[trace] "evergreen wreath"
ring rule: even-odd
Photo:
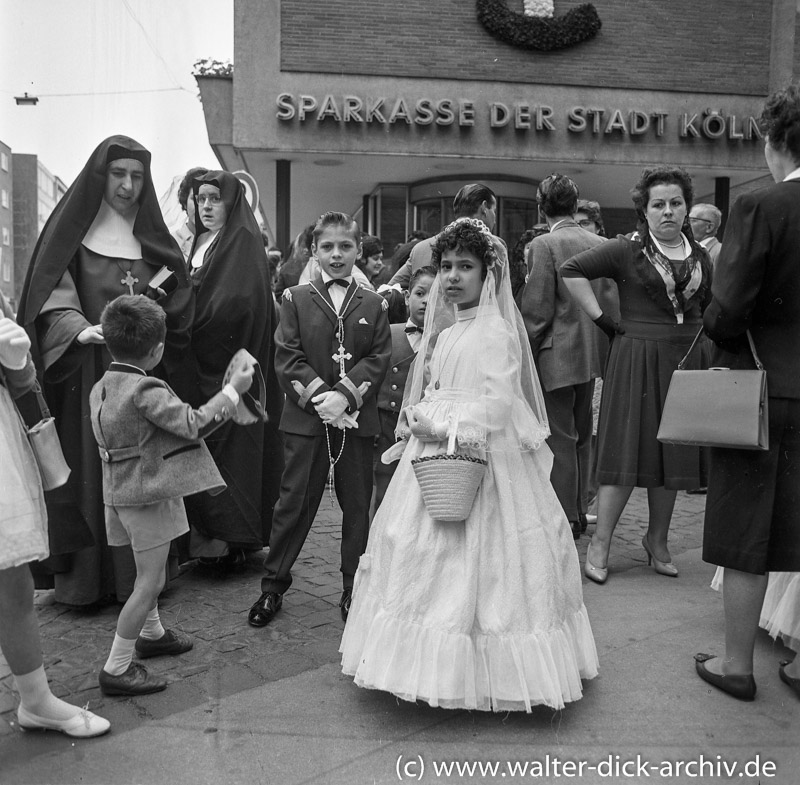
[[[530,50],[553,51],[571,46],[594,37],[601,30],[602,23],[593,4],[586,3],[571,9],[561,16],[552,18],[534,17],[514,12],[508,8],[506,0],[477,0],[477,12],[479,21],[492,36],[508,44]]]

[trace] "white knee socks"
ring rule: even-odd
[[[132,661],[136,639],[125,639],[115,634],[114,641],[104,669],[109,675],[120,675],[126,671],[130,665]]]
[[[158,640],[166,633],[161,623],[158,608],[156,604],[148,614],[140,634],[142,638],[150,640]]]

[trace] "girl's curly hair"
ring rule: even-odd
[[[448,250],[459,250],[472,252],[482,264],[482,278],[486,277],[488,269],[493,266],[496,260],[496,256],[489,231],[483,223],[474,219],[459,219],[443,230],[438,236],[432,248],[431,264],[439,271],[441,264],[441,259],[444,252]]]

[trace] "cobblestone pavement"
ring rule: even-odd
[[[247,625],[246,613],[259,594],[259,585],[264,553],[252,554],[242,571],[223,576],[195,562],[186,564],[161,599],[161,615],[165,626],[176,627],[194,636],[194,649],[179,657],[153,659],[148,666],[172,682],[167,692],[141,699],[107,699],[100,693],[96,680],[113,639],[119,604],[84,611],[52,602],[51,592],[37,592],[37,605],[46,668],[55,695],[113,717],[118,728],[121,712],[127,725],[134,726],[149,717],[166,715],[338,660],[338,645],[343,627],[338,607],[341,590],[339,566],[340,512],[334,501],[326,495],[305,546],[293,572],[294,581],[281,611],[267,628],[255,630]],[[612,569],[621,570],[641,564],[646,558],[640,542],[647,522],[646,491],[636,489],[617,527],[610,562]],[[705,496],[682,494],[678,495],[670,536],[670,550],[679,565],[681,553],[700,546]],[[8,667],[0,656],[0,738],[14,732],[16,700]],[[583,536],[576,545],[583,562],[589,537]]]

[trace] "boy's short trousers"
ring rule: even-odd
[[[105,505],[105,520],[108,543],[111,547],[130,545],[135,552],[145,551],[167,543],[189,531],[189,526],[182,497],[146,505],[116,507],[109,505]]]

